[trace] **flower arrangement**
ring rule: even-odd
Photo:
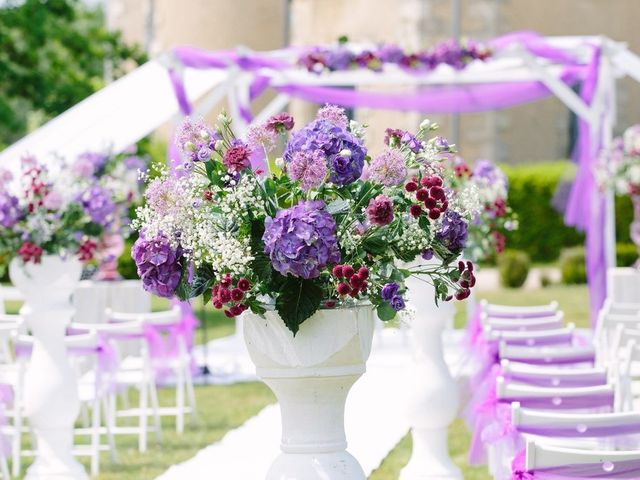
[[[347,37],[341,37],[336,46],[324,47],[314,47],[304,52],[298,59],[298,63],[309,71],[315,73],[321,73],[325,71],[341,71],[360,68],[364,68],[374,71],[381,71],[385,65],[392,64],[404,69],[415,71],[431,71],[443,63],[459,70],[464,68],[474,60],[485,61],[492,56],[492,52],[489,48],[474,41],[459,42],[454,40],[450,40],[439,43],[431,49],[412,53],[406,52],[397,45],[389,44],[379,45],[372,49],[357,49],[349,44]]]
[[[603,151],[596,173],[596,177],[602,188],[613,188],[616,194],[624,196],[640,196],[640,125],[635,125],[628,128],[624,133],[623,137],[614,138],[610,149]]]
[[[6,170],[0,170],[0,273],[4,271],[13,258],[18,257],[25,263],[40,263],[43,254],[60,255],[75,255],[82,261],[86,262],[92,259],[97,247],[97,240],[109,223],[112,201],[110,197],[92,187],[87,188],[74,181],[65,171],[63,161],[53,165],[51,170],[31,157],[25,157],[22,162],[22,171],[19,179],[15,179],[12,173]]]
[[[150,183],[145,193],[146,204],[138,209],[133,226],[141,232],[132,252],[145,288],[156,295],[186,299],[201,295],[231,318],[249,309],[258,315],[274,307],[294,335],[300,324],[320,308],[332,308],[364,301],[372,303],[382,320],[390,320],[405,307],[405,278],[418,274],[435,285],[438,300],[466,299],[475,281],[472,262],[455,263],[464,246],[472,211],[477,208],[443,187],[443,157],[451,149],[439,138],[425,138],[435,126],[425,120],[416,135],[395,129],[389,132],[386,148],[371,159],[363,140],[364,127],[348,119],[342,108],[328,105],[320,110],[315,120],[293,133],[294,119],[284,112],[249,128],[246,141],[235,137],[230,120],[223,113],[216,128],[187,119],[176,137],[185,162],[173,175],[166,171]],[[421,255],[438,260],[426,266],[405,266]],[[272,154],[280,137],[287,141],[281,157],[275,158]]]
[[[453,173],[448,177],[450,187],[463,195],[469,195],[475,197],[480,205],[480,209],[471,221],[468,231],[468,237],[465,248],[465,257],[475,261],[487,260],[504,251],[506,246],[506,232],[516,230],[518,226],[517,217],[508,204],[508,179],[501,169],[488,160],[478,160],[472,169],[460,156],[451,156],[450,161],[450,169]]]

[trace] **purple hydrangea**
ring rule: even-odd
[[[349,184],[361,177],[367,151],[361,140],[348,131],[323,118],[314,121],[293,135],[287,144],[283,157],[287,164],[291,163],[296,152],[313,152],[320,149],[327,160],[327,166],[330,172],[329,180],[340,187]]]
[[[337,233],[335,220],[326,210],[324,202],[320,201],[303,201],[291,208],[278,211],[275,218],[267,218],[265,222],[265,232],[262,239],[265,245],[265,252],[270,255],[271,261],[274,268],[283,275],[290,275],[307,279],[318,277],[322,269],[329,264],[338,263],[341,258],[337,240]]]
[[[467,222],[462,217],[460,214],[452,210],[448,210],[443,217],[441,227],[436,233],[436,238],[444,244],[450,251],[455,252],[462,250],[464,248],[467,236],[468,226]]]
[[[382,62],[389,63],[400,63],[405,56],[404,51],[399,46],[391,44],[383,44],[377,49],[377,54],[380,58]]]
[[[475,165],[473,172],[473,177],[484,179],[489,185],[498,184],[508,185],[508,181],[505,174],[489,160],[478,160]]]
[[[79,198],[80,203],[93,222],[105,227],[109,226],[114,219],[114,215],[116,208],[109,191],[98,185],[93,185],[84,192]]]
[[[349,126],[349,121],[344,109],[340,107],[333,105],[327,104],[320,109],[317,113],[316,119],[321,120],[325,120],[340,128],[345,129]]]
[[[141,279],[145,290],[161,297],[172,298],[180,280],[182,269],[180,262],[181,254],[181,248],[173,249],[169,243],[168,239],[163,236],[159,236],[151,240],[146,240],[142,234],[134,244],[131,253],[131,255],[137,266],[137,272]]]
[[[19,203],[18,198],[5,192],[0,192],[0,226],[7,228],[12,228],[17,223],[21,216],[21,211],[19,207]]]

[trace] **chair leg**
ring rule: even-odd
[[[147,434],[148,422],[147,418],[148,410],[148,390],[146,385],[142,385],[140,389],[139,412],[139,452],[145,452],[147,449]]]
[[[160,442],[162,439],[161,423],[159,411],[159,404],[156,385],[155,381],[152,377],[148,385],[150,396],[154,426],[156,441]]]
[[[178,434],[182,434],[184,430],[184,420],[185,398],[185,382],[183,369],[180,365],[177,370],[176,395],[176,431]]]
[[[8,463],[6,458],[4,454],[0,454],[0,471],[2,474],[2,478],[7,480],[11,478],[10,474],[9,473]]]
[[[93,402],[92,414],[91,437],[91,475],[94,476],[98,475],[99,471],[100,451],[100,445],[101,437],[100,433],[101,423],[101,402],[99,398],[96,398]]]
[[[191,412],[191,423],[195,424],[197,419],[196,410],[196,400],[191,369],[188,362],[185,368],[185,375],[187,391],[187,396],[188,402]]]
[[[105,398],[103,398],[103,414],[106,428],[110,457],[112,462],[117,462],[117,454],[114,434],[115,422],[115,403],[116,399],[114,394],[110,394]]]
[[[19,477],[21,468],[21,460],[22,432],[23,424],[20,406],[16,405],[14,407],[14,434],[12,438],[12,473],[15,478]]]

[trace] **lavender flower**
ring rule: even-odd
[[[385,149],[369,164],[368,173],[370,178],[386,186],[392,186],[400,184],[405,180],[407,173],[407,169],[403,155],[396,149]]]
[[[467,224],[460,214],[452,210],[447,210],[444,215],[440,229],[436,233],[436,238],[444,244],[450,251],[455,252],[462,250],[464,248],[467,236],[468,225]]]
[[[12,228],[18,221],[21,217],[21,211],[19,207],[19,203],[18,198],[6,192],[0,192],[0,226],[7,228]]]
[[[98,185],[93,185],[79,196],[79,201],[85,211],[89,216],[93,222],[105,227],[109,226],[112,222],[114,218],[114,213],[116,208],[109,191]]]
[[[327,104],[319,110],[317,114],[316,119],[321,120],[325,120],[338,127],[346,130],[349,124],[349,121],[344,109],[333,105]]]
[[[385,284],[381,290],[380,294],[383,300],[390,301],[396,295],[399,290],[399,286],[397,283],[393,282],[394,283],[389,283]]]
[[[131,253],[131,255],[137,266],[137,272],[141,279],[145,290],[161,297],[172,298],[181,278],[181,269],[180,259],[182,252],[179,246],[175,251],[170,245],[168,239],[163,236],[159,236],[151,240],[146,240],[142,234],[134,244]]]
[[[338,245],[335,220],[326,210],[324,202],[320,201],[304,201],[291,208],[278,211],[275,218],[267,218],[265,222],[265,232],[262,238],[265,245],[265,252],[270,255],[271,261],[274,268],[283,275],[290,275],[307,279],[318,277],[323,269],[329,264],[339,262],[341,257]]]
[[[363,169],[366,150],[360,139],[348,131],[335,125],[329,121],[320,119],[314,121],[293,135],[287,144],[283,157],[284,161],[288,164],[293,160],[293,155],[297,152],[313,152],[320,149],[327,159],[327,163],[330,173],[329,180],[340,187],[353,182],[361,176]]]
[[[376,197],[371,199],[367,207],[366,211],[368,219],[372,224],[382,226],[390,224],[394,220],[393,203],[386,195],[379,195]]]
[[[321,150],[316,150],[311,152],[296,152],[293,156],[291,163],[287,167],[287,175],[294,180],[300,180],[304,190],[309,190],[318,187],[323,184],[327,174],[326,158]]]

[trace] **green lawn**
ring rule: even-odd
[[[198,423],[188,427],[182,436],[175,435],[173,419],[163,419],[164,436],[161,445],[151,442],[147,454],[137,453],[137,441],[135,437],[121,437],[117,439],[119,459],[118,464],[111,464],[106,453],[103,457],[103,468],[98,480],[121,480],[126,479],[151,480],[174,464],[191,458],[200,449],[220,439],[227,431],[240,425],[266,405],[275,401],[270,391],[261,383],[249,383],[230,386],[201,386],[196,389],[198,405]],[[485,298],[494,303],[517,305],[540,304],[558,300],[567,320],[581,326],[588,326],[588,299],[586,286],[565,286],[555,285],[545,289],[533,290],[496,290],[476,292],[476,299]],[[449,433],[449,444],[452,457],[462,470],[465,480],[490,480],[485,468],[471,468],[466,463],[469,435],[462,421],[458,420],[451,427]],[[409,459],[411,448],[411,439],[408,434],[396,447],[372,475],[371,480],[396,480],[401,469]],[[202,309],[201,305],[196,303],[196,312],[203,321],[195,339],[199,344],[205,339],[202,326],[206,326],[206,338],[210,339],[230,334],[234,331],[234,322],[222,316],[210,308]],[[463,304],[457,304],[456,327],[462,328],[466,319]],[[160,391],[161,403],[173,401],[174,390],[164,389]],[[153,310],[160,310],[168,307],[168,301],[161,299],[153,299]],[[15,311],[19,305],[10,305],[10,309]]]

